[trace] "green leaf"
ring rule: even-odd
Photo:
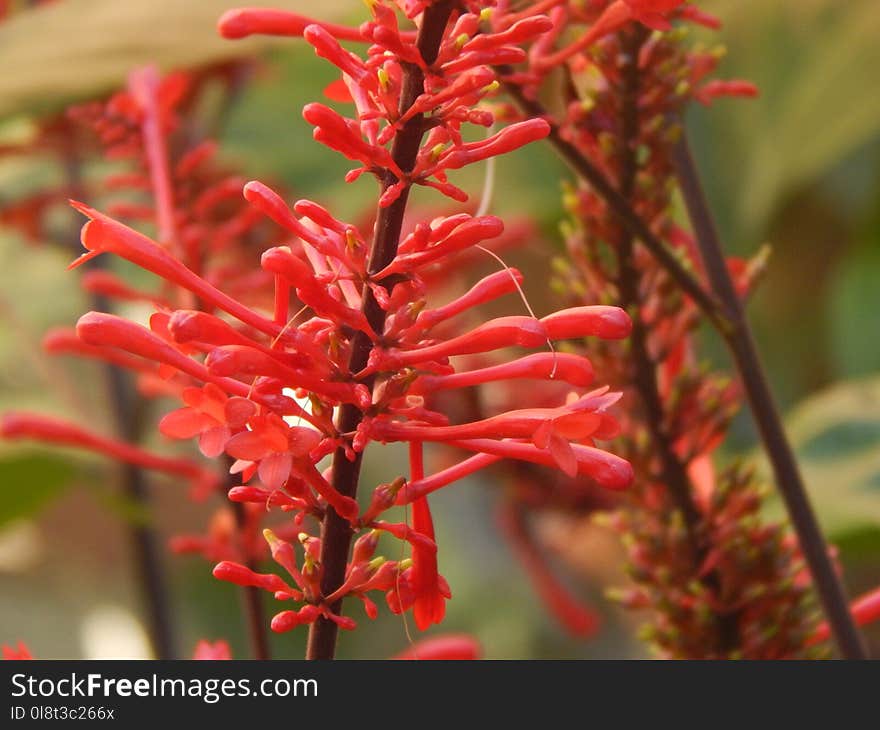
[[[832,277],[830,293],[828,299],[832,352],[837,372],[844,377],[858,376],[880,371],[880,350],[876,337],[866,336],[876,325],[876,314],[880,309],[880,288],[876,285],[880,278],[880,228],[871,231],[863,245],[842,259]]]
[[[862,380],[844,381],[807,399],[794,409],[786,420],[786,426],[819,520],[831,541],[880,528],[880,377],[875,376]]]
[[[8,456],[0,461],[0,526],[14,519],[32,516],[61,494],[72,481],[75,471],[70,463],[56,456],[36,452]]]
[[[119,87],[133,68],[154,62],[164,69],[186,68],[252,54],[272,44],[289,43],[291,39],[255,38],[233,41],[222,39],[216,31],[216,22],[223,11],[248,4],[232,0],[67,0],[15,15],[0,26],[0,116],[21,113],[52,111],[71,101],[96,95]],[[282,9],[296,10],[325,19],[336,18],[351,5],[340,0],[325,0],[318,6],[305,0],[274,0],[268,5]]]

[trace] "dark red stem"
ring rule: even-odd
[[[586,158],[576,146],[564,138],[559,127],[548,114],[547,110],[538,101],[528,98],[515,84],[505,84],[505,89],[517,105],[527,116],[547,119],[551,129],[547,140],[567,164],[603,198],[629,233],[638,238],[672,277],[685,293],[689,295],[701,310],[722,331],[728,326],[727,315],[723,306],[712,293],[707,290],[669,247],[659,238],[633,209],[626,197],[620,193],[602,171]]]
[[[632,384],[644,409],[644,420],[650,436],[653,452],[660,462],[660,479],[683,517],[687,531],[694,573],[697,577],[709,549],[704,532],[703,517],[695,501],[693,486],[685,465],[676,452],[673,439],[667,428],[667,416],[657,379],[657,363],[651,356],[648,345],[648,326],[642,316],[641,275],[635,259],[635,235],[622,225],[619,244],[617,249],[619,304],[630,313],[634,325],[629,340]],[[621,85],[622,109],[619,191],[627,202],[633,199],[638,168],[634,149],[639,135],[639,117],[638,106],[640,75],[637,62],[639,51],[647,36],[647,30],[640,27],[634,32],[622,34],[622,41],[625,51],[622,64]],[[712,650],[721,656],[736,648],[739,642],[738,617],[735,611],[718,611],[715,622],[717,642]],[[698,578],[713,592],[718,593],[722,581],[714,570]]]
[[[772,465],[777,486],[782,495],[830,627],[842,656],[848,659],[868,659],[867,649],[851,615],[845,589],[836,572],[826,544],[812,508],[790,444],[787,438],[743,308],[729,273],[717,229],[701,185],[698,173],[685,134],[674,150],[674,160],[681,190],[709,280],[716,294],[724,304],[733,325],[724,335],[737,367],[753,416],[761,435],[767,455]]]
[[[529,99],[514,84],[506,84],[506,89],[522,111],[531,116],[542,116],[552,124],[548,140],[565,162],[605,200],[627,229],[636,236],[713,324],[727,342],[746,390],[752,414],[758,426],[764,448],[773,466],[777,486],[783,497],[829,623],[842,655],[847,658],[867,658],[864,643],[849,613],[846,594],[828,555],[827,547],[812,510],[794,457],[783,428],[747,322],[729,276],[713,220],[706,204],[686,142],[682,143],[676,152],[679,178],[713,290],[708,292],[640,217],[602,172],[587,159],[576,146],[567,141],[539,102]]]
[[[348,522],[329,507],[322,524],[321,581],[322,595],[329,595],[338,589],[344,579],[353,532]],[[378,210],[368,268],[368,274],[375,274],[392,262],[397,252],[409,191],[407,186],[394,203]],[[424,12],[417,40],[417,46],[426,64],[431,65],[436,59],[445,29],[455,4],[450,0],[432,3]],[[414,167],[424,132],[422,114],[411,118],[396,135],[392,148],[392,158],[404,173],[410,172]],[[357,492],[361,462],[361,453],[352,462],[346,457],[345,450],[340,448],[333,454],[332,485],[340,494],[354,498]],[[337,625],[329,620],[320,617],[310,628],[306,659],[332,659],[336,653]],[[400,107],[401,113],[405,112],[424,91],[423,71],[416,65],[406,64]],[[359,332],[354,337],[349,365],[349,372],[357,373],[366,366],[373,344],[366,334]],[[386,313],[379,305],[369,287],[363,287],[363,311],[373,330],[378,333],[383,332]],[[352,404],[340,408],[336,426],[341,433],[355,432],[363,416],[361,410]],[[398,179],[386,170],[382,183],[383,192]],[[341,600],[329,607],[335,613],[341,609]],[[371,389],[374,378],[368,377],[363,382]]]
[[[125,496],[139,512],[146,513],[148,522],[130,521],[127,528],[134,568],[147,625],[147,632],[154,655],[158,659],[177,659],[176,645],[170,595],[157,532],[152,522],[151,501],[148,481],[144,470],[132,464],[123,464],[120,468],[120,485]],[[130,443],[137,443],[141,437],[141,420],[135,390],[128,374],[112,364],[105,364],[103,371],[114,429],[120,438]],[[68,186],[74,198],[85,199],[79,160],[71,147],[64,152],[64,168]],[[103,296],[96,294],[91,297],[92,310],[108,312],[112,311],[111,303]],[[79,252],[79,221],[74,221],[72,234],[64,243]],[[101,266],[101,259],[94,259],[87,264],[95,268]]]

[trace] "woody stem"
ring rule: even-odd
[[[328,506],[322,525],[321,570],[321,595],[330,595],[343,584],[353,532],[349,523]],[[393,204],[378,209],[367,274],[374,275],[392,262],[396,255],[409,193],[408,185]],[[452,0],[441,0],[430,5],[424,12],[416,46],[428,66],[436,60],[445,29],[455,4]],[[406,174],[413,170],[424,132],[422,113],[411,117],[397,134],[392,147],[392,157],[399,168]],[[357,492],[362,456],[359,452],[353,460],[348,460],[344,448],[338,448],[334,454],[332,470],[332,486],[342,495],[354,498]],[[322,616],[310,628],[306,659],[332,659],[335,654],[338,625]],[[409,109],[424,90],[424,76],[420,67],[414,64],[404,64],[404,76],[399,109],[402,113]],[[374,344],[365,333],[359,331],[354,335],[348,371],[356,374],[367,365]],[[381,333],[384,328],[386,313],[379,305],[369,286],[364,286],[362,311],[374,332]],[[355,432],[364,415],[357,406],[349,404],[340,408],[336,426],[340,433]],[[383,192],[398,181],[394,174],[385,170],[382,181]],[[374,376],[368,376],[362,381],[369,389],[373,388]],[[340,599],[328,608],[336,614],[341,608]]]
[[[835,570],[826,544],[812,508],[790,444],[787,438],[743,308],[729,273],[717,229],[702,188],[697,170],[685,134],[674,149],[674,161],[682,195],[684,199],[709,280],[718,297],[722,300],[734,326],[722,332],[734,359],[754,418],[773,469],[778,489],[781,493],[830,627],[842,656],[848,659],[868,659],[866,647],[851,615],[845,589]]]
[[[648,345],[649,323],[642,317],[641,273],[636,263],[635,250],[635,235],[622,227],[617,251],[619,304],[630,313],[634,325],[629,340],[632,384],[641,402],[653,453],[658,460],[661,480],[684,519],[693,566],[693,575],[697,575],[708,551],[703,526],[703,518],[694,498],[693,487],[685,464],[674,449],[674,440],[667,427],[667,415],[657,378],[657,362],[652,358]],[[640,77],[637,61],[639,50],[648,35],[644,29],[639,28],[632,33],[622,34],[624,52],[621,79],[622,115],[620,134],[621,140],[619,184],[618,190],[627,201],[632,200],[636,185],[637,163],[634,151],[639,132],[638,102]],[[716,642],[710,651],[715,655],[724,655],[739,644],[737,615],[733,612],[718,612],[716,619]],[[713,570],[700,579],[709,591],[718,592],[721,579]]]
[[[842,655],[847,658],[863,658],[867,655],[862,640],[848,610],[846,594],[827,553],[827,547],[811,508],[802,479],[779,417],[751,332],[724,262],[723,251],[692,160],[685,141],[676,150],[679,180],[713,290],[706,289],[655,234],[601,171],[586,158],[576,146],[567,140],[539,102],[527,98],[517,86],[505,83],[506,91],[525,114],[546,118],[551,125],[548,141],[568,165],[603,198],[625,227],[640,240],[681,288],[695,303],[723,337],[731,352],[744,385],[752,414],[757,424],[764,448],[773,466],[776,483],[783,497],[826,615]]]

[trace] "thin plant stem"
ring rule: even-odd
[[[724,334],[737,368],[754,418],[773,469],[777,486],[782,496],[827,619],[841,655],[848,659],[868,659],[867,649],[851,615],[846,591],[835,569],[813,510],[792,449],[786,435],[744,311],[729,273],[716,225],[704,193],[686,135],[682,135],[674,150],[674,162],[681,191],[709,280],[718,297],[722,300],[735,326]]]
[[[148,482],[143,469],[131,464],[123,464],[121,468],[121,485],[125,496],[136,509],[137,517],[128,524],[129,539],[142,602],[145,608],[150,643],[157,659],[177,659],[169,592],[156,529],[151,524],[153,518]],[[131,444],[137,441],[139,428],[133,400],[133,390],[126,374],[118,367],[107,364],[104,369],[116,432]],[[145,513],[147,522],[143,522],[141,513]]]
[[[686,528],[694,575],[698,576],[710,548],[702,529],[703,517],[694,497],[694,489],[685,464],[676,452],[673,439],[667,428],[667,416],[657,378],[657,363],[651,355],[648,344],[649,329],[642,315],[641,274],[636,263],[635,235],[622,225],[616,250],[618,263],[617,282],[620,305],[629,312],[634,324],[629,340],[633,387],[642,405],[646,425],[653,451],[659,462],[659,476],[681,514]],[[639,27],[634,32],[622,34],[624,52],[621,76],[622,119],[620,127],[619,192],[627,200],[631,200],[635,192],[638,167],[634,151],[639,129],[638,104],[640,77],[637,61],[639,50],[647,37],[647,31]],[[715,619],[716,643],[712,650],[722,655],[736,648],[740,642],[737,611],[717,611]],[[718,573],[713,569],[698,578],[707,588],[717,594],[722,583]]]
[[[256,660],[271,660],[271,655],[263,610],[263,592],[258,588],[251,586],[241,588],[241,598],[252,658]],[[244,534],[246,516],[244,504],[232,502],[232,507],[238,533],[240,537]],[[255,560],[248,556],[244,563],[251,571],[256,571],[258,567]]]
[[[137,519],[127,524],[128,537],[139,591],[147,626],[147,634],[156,659],[177,659],[176,642],[167,574],[163,564],[157,531],[152,523],[151,499],[148,480],[145,471],[134,464],[123,464],[120,473],[120,486],[125,496],[136,510]],[[115,432],[126,442],[135,443],[140,439],[141,422],[137,410],[135,390],[127,373],[112,364],[105,364],[102,369]],[[65,152],[64,171],[68,187],[75,197],[83,198],[80,163],[72,149]],[[93,310],[111,312],[113,307],[105,297],[94,294],[91,303]],[[63,244],[77,250],[79,241],[79,224],[74,223],[74,231]],[[92,267],[100,267],[100,259],[94,259],[87,264]]]
[[[539,101],[527,98],[514,84],[505,84],[506,91],[523,112],[530,116],[543,117],[552,125],[548,141],[567,164],[604,199],[626,228],[638,238],[682,289],[696,304],[725,340],[744,385],[752,415],[757,425],[764,449],[773,466],[776,484],[783,498],[826,616],[842,656],[854,659],[867,658],[867,650],[850,614],[845,591],[836,573],[811,506],[790,445],[784,431],[748,324],[728,273],[715,226],[704,197],[686,141],[681,142],[675,152],[679,179],[701,252],[707,272],[714,291],[707,290],[655,234],[601,171],[567,140]]]
[[[322,571],[321,589],[323,595],[331,595],[343,582],[353,533],[348,522],[328,506],[322,525],[321,567]],[[373,276],[392,262],[397,252],[409,191],[408,185],[395,202],[378,210],[373,242],[368,265],[368,273]],[[428,66],[435,61],[451,13],[456,4],[450,0],[432,3],[424,12],[416,46]],[[392,146],[392,158],[405,174],[414,168],[424,131],[423,114],[416,114],[399,131]],[[334,454],[332,470],[332,487],[341,494],[352,498],[356,497],[362,457],[359,452],[353,460],[348,459],[344,448],[339,447]],[[333,621],[320,617],[310,628],[306,659],[332,659],[335,655],[338,627]],[[424,91],[424,78],[422,70],[414,64],[406,64],[400,103],[401,112],[405,112]],[[354,337],[348,372],[357,373],[366,366],[373,344],[366,334],[360,331]],[[364,286],[362,309],[371,328],[378,333],[383,332],[386,313],[378,304],[369,286]],[[359,408],[349,404],[340,408],[336,426],[340,433],[354,433],[364,415]],[[386,170],[382,183],[383,191],[398,181],[392,172]],[[368,388],[372,388],[374,378],[370,376],[362,381]],[[341,600],[329,607],[332,612],[339,612]]]
[[[526,96],[518,86],[505,82],[505,91],[528,117],[543,118],[551,125],[547,140],[565,162],[605,200],[627,231],[640,240],[682,289],[697,305],[709,320],[722,331],[729,328],[729,318],[722,303],[688,270],[676,254],[654,233],[600,169],[584,156],[578,148],[566,139],[545,108],[537,101]]]

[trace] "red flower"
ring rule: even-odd
[[[606,488],[623,489],[633,476],[627,462],[592,445],[614,434],[616,423],[606,412],[617,397],[602,390],[543,407],[524,407],[456,425],[427,398],[434,392],[511,378],[555,379],[581,389],[594,379],[590,362],[567,354],[538,353],[477,370],[459,372],[458,356],[517,348],[552,348],[551,340],[626,337],[630,326],[626,313],[613,307],[578,307],[545,316],[501,316],[470,328],[446,327],[452,319],[519,287],[522,275],[509,269],[485,278],[463,296],[430,310],[437,270],[504,232],[500,218],[459,213],[402,228],[403,208],[412,185],[429,186],[459,201],[468,197],[447,178],[451,171],[512,151],[548,135],[551,126],[541,118],[504,125],[484,139],[470,141],[464,125],[493,126],[496,116],[482,102],[496,94],[500,85],[495,67],[527,60],[521,45],[553,31],[553,22],[539,14],[496,24],[480,13],[457,12],[453,21],[445,5],[406,4],[407,16],[424,13],[421,24],[439,24],[429,52],[390,6],[371,2],[371,19],[358,29],[315,22],[296,14],[255,8],[229,12],[219,22],[227,38],[262,33],[300,36],[339,70],[354,106],[348,116],[316,102],[302,110],[317,140],[359,164],[345,179],[353,181],[367,171],[381,182],[377,215],[399,218],[390,251],[378,253],[377,235],[340,220],[318,203],[302,200],[288,206],[283,197],[256,180],[243,186],[247,213],[282,227],[285,245],[261,245],[259,286],[271,296],[241,300],[248,287],[230,288],[230,274],[206,269],[199,228],[179,225],[184,218],[169,176],[198,167],[212,150],[195,148],[171,172],[161,130],[174,121],[153,71],[133,76],[130,94],[118,101],[120,117],[137,119],[155,196],[159,243],[79,203],[73,205],[90,219],[81,232],[86,252],[74,265],[110,252],[160,277],[176,295],[155,300],[162,310],[151,318],[149,329],[108,314],[89,313],[78,321],[79,350],[136,369],[160,391],[181,397],[184,406],[163,417],[159,430],[171,438],[197,438],[205,456],[229,455],[244,484],[229,489],[228,498],[247,507],[247,525],[235,529],[251,534],[259,510],[277,508],[289,516],[284,536],[264,531],[273,559],[293,580],[254,571],[214,536],[178,539],[176,546],[223,557],[213,570],[218,579],[271,591],[277,599],[298,604],[275,615],[271,625],[276,632],[327,620],[346,630],[356,625],[336,607],[346,595],[360,599],[371,618],[378,612],[370,594],[381,590],[392,612],[412,609],[419,629],[442,620],[450,591],[438,568],[438,552],[427,494],[501,458],[518,459],[587,476]],[[393,474],[362,514],[353,495],[356,485],[339,485],[340,473],[375,439],[410,442],[412,463],[409,484]],[[343,519],[358,538],[341,580],[336,560],[332,589],[326,589],[324,531],[319,538],[309,518]],[[476,454],[432,476],[423,475],[422,441],[442,442]],[[409,543],[413,558],[398,563],[373,556],[379,531]],[[204,212],[227,200],[232,186],[226,180],[195,203]],[[396,502],[413,503],[413,526],[381,519]],[[103,279],[97,283],[123,297],[137,294]],[[340,40],[368,43],[366,55],[346,49]],[[52,340],[57,349],[75,349],[68,337]],[[322,473],[319,463],[332,453],[334,466]],[[292,295],[303,307],[292,318]],[[261,485],[247,484],[257,473]]]
[[[445,600],[452,597],[445,580],[439,576],[436,547],[432,549],[414,544],[410,584],[414,594],[413,614],[417,627],[421,630],[426,630],[432,623],[441,623],[445,615]],[[412,502],[413,529],[434,540],[434,529],[430,508],[426,497],[420,497]],[[415,441],[410,444],[411,479],[415,481],[424,477],[422,446],[420,442]]]
[[[279,417],[273,414],[253,418],[250,423],[250,430],[241,431],[230,439],[225,446],[226,453],[239,461],[233,466],[233,474],[242,471],[254,463],[258,464],[258,471],[261,481],[271,489],[280,489],[285,486],[290,475],[294,458],[308,457],[309,452],[319,444],[321,437],[316,430],[303,427],[290,427]]]
[[[250,418],[255,415],[256,406],[252,401],[239,397],[229,397],[216,385],[210,383],[201,388],[188,388],[184,390],[181,397],[188,406],[166,414],[159,423],[159,431],[170,438],[185,439],[199,436],[199,450],[207,457],[212,458],[218,456],[222,453],[234,430],[242,429]]]

